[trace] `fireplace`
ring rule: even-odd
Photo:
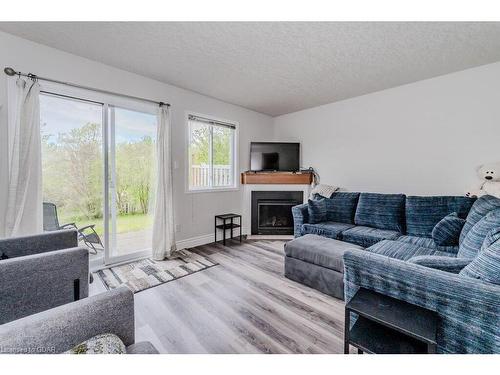
[[[251,234],[269,235],[273,234],[280,235],[293,234],[293,218],[291,209],[292,207],[303,203],[303,191],[252,191],[251,196]]]

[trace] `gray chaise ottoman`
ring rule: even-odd
[[[360,246],[312,234],[309,234],[295,239],[285,244],[285,276],[290,279],[311,287],[331,296],[344,300],[344,289],[343,274],[344,270],[343,257],[344,252],[349,249],[364,249]]]

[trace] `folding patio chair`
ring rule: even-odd
[[[53,203],[47,202],[43,202],[43,227],[44,231],[52,231],[64,229],[76,229],[78,233],[78,239],[84,242],[93,254],[97,254],[97,249],[94,245],[98,245],[102,250],[104,247],[99,236],[95,230],[95,224],[88,225],[81,228],[78,228],[75,223],[67,223],[60,226],[57,213],[57,206]]]

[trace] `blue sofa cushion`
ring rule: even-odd
[[[309,223],[314,224],[322,222],[327,221],[326,212],[326,199],[322,199],[314,200],[309,199],[308,202],[308,211]]]
[[[406,232],[410,235],[422,237],[431,237],[433,228],[443,218],[449,214],[455,212],[462,218],[466,217],[476,199],[474,198],[454,196],[430,196],[426,197],[418,196],[408,196],[406,199],[406,206],[405,210],[406,218]]]
[[[327,220],[337,222],[352,224],[354,223],[354,218],[359,197],[359,193],[347,192],[336,192],[330,198],[325,200],[326,202],[326,212]]]
[[[439,256],[454,257],[454,255],[450,253],[440,251],[435,249],[431,249],[412,244],[397,241],[389,240],[383,240],[372,246],[367,249],[369,251],[378,254],[397,259],[406,261],[416,256],[433,255]]]
[[[438,222],[435,226],[432,231],[432,237],[434,241],[437,245],[444,246],[449,246],[458,245],[460,233],[465,223],[465,219],[460,218],[456,212],[454,212],[446,216]]]
[[[359,199],[355,215],[355,224],[357,225],[389,230],[396,231],[402,233],[404,232],[404,221],[405,195],[401,194],[389,194],[367,193],[361,193]]]
[[[406,236],[402,236],[397,239],[397,241],[417,245],[422,247],[436,250],[449,253],[456,255],[458,252],[459,246],[441,246],[437,245],[433,239],[424,237],[410,236]]]
[[[352,224],[340,223],[327,221],[321,223],[313,224],[307,223],[302,225],[301,235],[310,234],[314,234],[334,239],[339,239],[342,232],[354,226]]]
[[[362,226],[356,226],[341,233],[341,240],[356,244],[357,244],[366,248],[371,246],[382,240],[387,239],[395,239],[399,237],[400,233],[396,231],[380,229]]]
[[[477,199],[472,206],[467,216],[466,221],[462,230],[459,241],[460,245],[461,245],[466,236],[473,226],[478,222],[491,211],[495,209],[500,208],[500,199],[490,195],[486,195]]]
[[[481,249],[483,243],[490,231],[500,227],[500,208],[491,211],[485,216],[470,229],[460,245],[457,257],[464,258],[475,258]]]
[[[479,279],[483,281],[495,284],[500,285],[500,241],[496,241],[486,249],[482,251],[476,258],[459,273],[459,275]]]

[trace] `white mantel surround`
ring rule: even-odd
[[[311,189],[311,185],[307,184],[243,184],[244,195],[243,198],[243,213],[242,217],[243,225],[243,233],[251,236],[251,213],[252,191],[303,191],[303,199],[304,203],[306,203],[310,194]]]

